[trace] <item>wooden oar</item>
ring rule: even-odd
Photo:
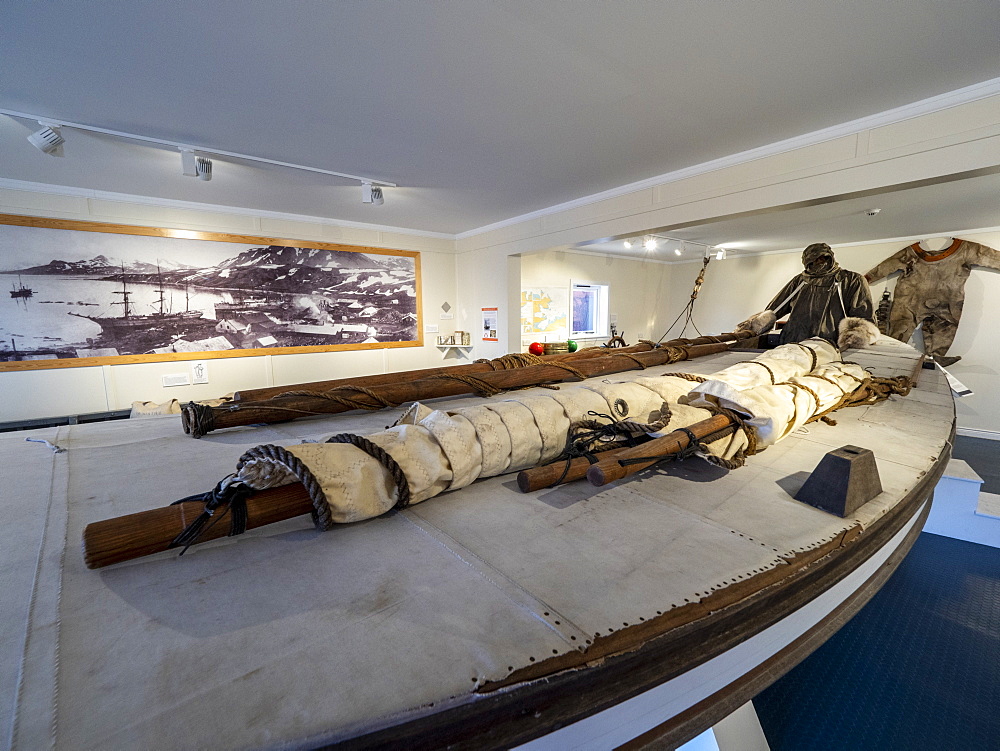
[[[593,463],[585,457],[573,458],[567,468],[565,460],[521,471],[517,476],[518,487],[523,492],[530,492],[559,484],[563,484],[590,476],[589,471],[592,467],[616,465],[619,459],[626,460],[638,457],[655,457],[647,463],[636,465],[636,469],[629,468],[628,474],[651,465],[685,449],[690,443],[687,433],[677,429],[667,435],[644,442],[638,446],[608,450],[594,455],[599,461]],[[688,426],[688,430],[699,440],[716,433],[720,438],[732,432],[719,433],[728,427],[735,427],[730,419],[719,414]]]
[[[636,447],[613,452],[613,456],[601,457],[600,461],[589,466],[585,473],[587,478],[594,486],[602,486],[648,467],[687,448],[691,442],[690,437],[685,430],[675,430],[669,434]],[[723,415],[716,415],[691,425],[687,429],[698,441],[727,428],[735,429],[735,423],[730,417]],[[636,462],[631,460],[645,460]]]
[[[88,524],[83,533],[84,560],[88,568],[94,569],[171,549],[171,542],[202,513],[206,505],[198,500],[157,508]],[[313,512],[313,505],[304,486],[300,482],[257,492],[246,499],[247,513],[247,530]],[[227,536],[230,528],[229,517],[221,508],[216,514],[217,523],[205,527],[198,539],[198,543]]]

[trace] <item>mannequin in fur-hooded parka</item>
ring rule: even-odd
[[[799,342],[811,337],[821,337],[835,344],[841,349],[860,348],[876,342],[879,333],[874,321],[874,306],[867,283],[861,274],[841,268],[835,259],[832,249],[826,243],[815,243],[805,248],[802,258],[804,271],[791,279],[777,294],[766,309],[736,327],[761,334],[771,329],[775,321],[787,313],[789,317],[781,332],[780,343]]]

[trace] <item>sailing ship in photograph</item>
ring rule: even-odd
[[[114,259],[102,254],[78,261],[46,260],[1,272],[19,275],[10,297],[36,300],[37,306],[20,306],[0,318],[0,341],[18,340],[16,346],[0,350],[0,361],[81,357],[103,355],[131,355],[304,346],[336,346],[417,341],[416,257],[276,245],[249,246],[213,265],[196,266],[157,258],[154,262]],[[183,309],[175,309],[172,290],[184,295]],[[21,283],[22,273],[31,286]]]
[[[10,292],[11,298],[28,298],[33,296],[33,290],[22,283],[20,276],[19,275],[17,284],[13,286]]]
[[[114,338],[138,331],[170,327],[203,318],[203,311],[186,309],[184,312],[172,313],[166,305],[166,298],[159,267],[157,267],[158,287],[158,312],[150,314],[137,314],[134,310],[134,304],[130,304],[129,298],[133,294],[128,288],[125,267],[122,263],[121,278],[122,290],[114,293],[121,296],[121,300],[111,303],[115,305],[121,305],[123,313],[121,317],[107,316],[91,316],[70,311],[69,315],[88,319],[100,325],[103,335]]]

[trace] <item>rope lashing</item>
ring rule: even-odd
[[[395,407],[399,405],[385,398],[371,389],[361,386],[346,385],[334,387],[325,391],[299,390],[285,392],[274,398],[279,398],[283,396],[295,396],[308,397],[326,400],[351,408],[375,411],[385,408]],[[341,392],[351,392],[369,397],[370,402],[363,401],[344,394]]]
[[[411,492],[408,481],[402,469],[392,456],[378,445],[359,435],[344,433],[329,438],[326,443],[348,443],[360,449],[381,463],[389,473],[395,484],[397,492],[397,501],[393,508],[398,509],[406,508],[411,503]]]
[[[564,362],[544,362],[545,365],[562,369],[572,374],[580,380],[586,380],[587,376],[578,369]]]
[[[807,352],[811,357],[811,364],[809,368],[810,372],[815,370],[818,364],[818,360],[816,351],[812,348],[798,342],[794,342],[794,344]]]
[[[313,505],[312,518],[316,527],[322,530],[330,530],[334,525],[331,508],[317,479],[305,464],[297,457],[285,448],[269,444],[265,444],[248,449],[237,462],[237,477],[241,474],[244,467],[256,462],[282,466],[295,476],[304,487]]]
[[[228,514],[230,518],[230,530],[227,536],[236,536],[246,531],[247,517],[246,499],[254,492],[251,487],[229,475],[218,483],[213,490],[181,499],[169,505],[176,505],[187,502],[201,502],[205,505],[198,517],[170,542],[168,549],[184,546],[179,555],[184,554],[190,546],[196,542],[206,530]],[[210,522],[220,507],[223,511],[218,518]]]
[[[706,377],[691,373],[673,372],[668,373],[664,373],[659,377],[677,377],[689,381],[697,383],[703,383],[708,380]]]
[[[504,389],[496,387],[483,380],[470,375],[460,374],[442,374],[431,378],[442,380],[451,380],[463,383],[469,387],[472,392],[482,397],[491,397],[504,392]]]
[[[688,352],[683,346],[661,345],[661,349],[666,349],[668,356],[668,363],[678,362],[687,358]]]
[[[769,366],[762,362],[757,360],[749,360],[744,364],[754,364],[758,365],[762,367],[768,372],[772,385],[776,385],[776,377],[774,372]]]
[[[788,386],[794,389],[800,389],[806,392],[814,399],[815,409],[819,409],[821,403],[821,399],[817,392],[804,384],[797,382],[786,381],[774,384],[775,386]]]
[[[486,364],[490,366],[492,370],[506,370],[532,366],[532,365],[547,364],[546,361],[531,353],[509,353],[498,358],[490,359],[483,358],[473,361],[479,364]]]
[[[191,433],[195,438],[199,438],[215,430],[214,412],[211,407],[191,401],[183,407],[184,414],[187,419],[184,424],[187,431]]]
[[[432,379],[457,381],[469,386],[472,392],[483,397],[491,397],[503,393],[509,389],[500,388],[472,375],[462,374],[450,374],[446,373],[433,376]],[[561,369],[571,373],[580,380],[586,380],[587,376],[576,368],[565,363],[553,361],[542,361],[534,364],[540,364]]]
[[[617,357],[625,357],[631,360],[637,364],[639,368],[645,370],[648,366],[644,363],[638,358],[631,354],[627,353],[616,353],[612,356]]]
[[[708,462],[729,470],[737,469],[744,466],[748,457],[759,453],[757,435],[755,430],[748,424],[741,414],[733,410],[713,405],[708,405],[708,409],[713,415],[720,414],[729,418],[736,429],[742,430],[747,441],[747,446],[738,450],[731,459],[717,457],[709,453],[707,444],[727,435],[728,428],[719,431],[715,434],[706,437],[702,442],[701,449],[704,457]]]

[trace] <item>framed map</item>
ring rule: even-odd
[[[0,298],[0,371],[223,357],[397,347],[422,345],[419,252],[237,235],[0,215],[0,282],[7,288]]]
[[[568,304],[569,298],[568,289],[564,287],[536,287],[521,290],[521,329],[522,337],[537,334],[550,334],[558,338],[566,338],[568,334]]]

